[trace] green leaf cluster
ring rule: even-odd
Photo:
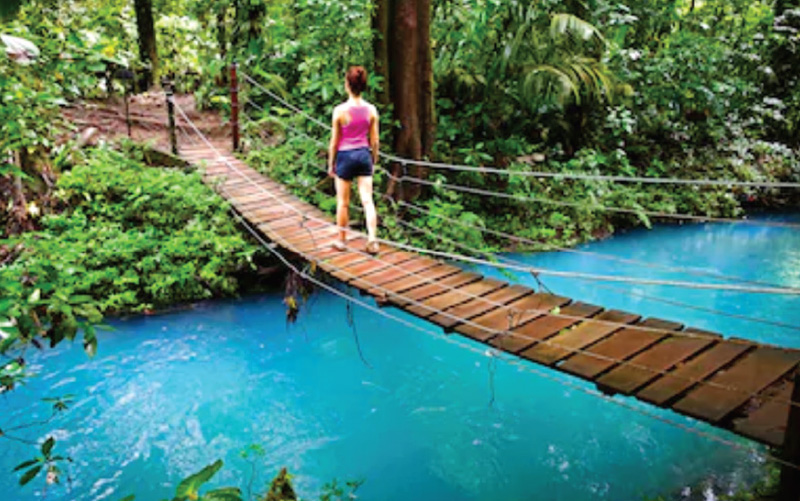
[[[231,296],[238,292],[237,273],[250,267],[256,248],[245,240],[230,216],[227,204],[209,188],[203,184],[199,173],[188,174],[181,171],[147,167],[110,149],[101,148],[93,151],[86,163],[78,165],[59,179],[57,195],[68,210],[43,219],[43,231],[27,234],[21,239],[24,251],[7,272],[23,276],[28,270],[48,266],[57,271],[58,281],[53,285],[61,294],[91,297],[101,312],[137,311],[217,296]]]

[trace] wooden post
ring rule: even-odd
[[[231,112],[232,137],[233,139],[233,151],[239,151],[239,125],[238,116],[239,112],[238,93],[237,64],[236,62],[231,64],[230,71],[230,82]]]
[[[164,80],[163,84],[166,93],[168,117],[168,127],[171,150],[174,155],[178,155],[177,139],[176,134],[174,110],[174,104],[173,99],[174,95],[173,86],[171,82]]]
[[[781,457],[785,461],[793,466],[785,465],[781,467],[778,501],[800,501],[800,455],[800,406],[800,368],[794,375],[794,386],[791,399],[794,405],[790,405],[789,414]]]

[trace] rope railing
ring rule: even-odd
[[[666,265],[625,258],[594,252],[568,248],[562,246],[550,245],[551,248],[560,251],[592,256],[601,259],[632,264],[649,268],[662,269],[673,272],[711,278],[740,283],[800,291],[800,288],[749,279],[713,272],[698,270],[691,268]],[[465,222],[434,213],[410,202],[399,201],[398,204],[426,214],[449,222],[511,240],[520,243],[539,246],[542,243],[532,240],[489,228],[475,226]],[[322,147],[326,146],[324,142],[307,134],[287,123],[280,121],[281,125],[291,130],[296,134],[309,140]],[[261,111],[265,112],[264,108],[247,101]],[[390,177],[391,173],[385,169]]]
[[[397,163],[461,172],[475,172],[483,174],[492,174],[540,178],[584,180],[652,184],[665,184],[762,188],[789,188],[796,189],[800,188],[800,182],[743,181],[739,180],[698,178],[694,179],[671,177],[667,178],[653,177],[590,174],[535,171],[516,171],[492,167],[457,164],[410,159],[396,155],[380,152],[381,157]],[[297,106],[268,89],[248,75],[242,72],[246,80],[274,99],[293,111],[300,114],[317,125],[327,129],[330,125],[317,119]]]
[[[622,214],[638,217],[645,216],[655,218],[703,223],[710,222],[747,225],[765,227],[774,227],[800,229],[800,224],[795,223],[718,217],[649,210],[642,208],[628,208],[597,204],[590,204],[553,199],[549,197],[511,194],[438,181],[432,181],[405,174],[397,177],[384,167],[387,174],[397,182],[407,181],[421,185],[437,188],[445,188],[453,191],[508,200],[517,202],[538,203],[571,208]],[[329,127],[306,112],[257,83],[248,75],[244,74],[246,80],[257,86],[283,105],[316,124],[323,127]],[[425,165],[429,162],[412,160],[380,152],[382,158],[405,165]],[[728,182],[720,182],[720,184],[731,184]]]
[[[646,411],[632,404],[619,400],[586,387],[535,369],[528,364],[523,364],[519,359],[506,357],[502,352],[489,352],[499,359],[520,369],[609,402],[693,434],[739,450],[743,450],[758,454],[763,453],[757,449],[746,446],[698,429]],[[241,224],[269,251],[294,272],[321,288],[350,302],[419,331],[476,353],[487,353],[473,345],[459,341],[452,337],[444,336],[389,313],[348,295],[341,291],[317,279],[305,271],[298,268],[272,245],[264,240],[261,236],[244,218],[231,208],[232,213]],[[223,161],[245,179],[251,179],[230,163],[208,140],[203,139],[207,146],[216,152],[218,160]],[[768,454],[764,454],[768,458],[782,465],[800,470],[800,466],[789,462],[779,457]],[[290,243],[286,241],[278,234],[276,238],[286,248],[292,248]],[[274,194],[264,190],[267,195],[277,199]],[[444,311],[432,308],[440,313],[446,315]],[[279,203],[291,207],[283,201],[278,200]],[[195,128],[195,132],[202,136],[201,132]],[[347,272],[340,267],[339,271]],[[795,405],[794,401],[788,404]]]
[[[379,239],[383,243],[400,246],[407,250],[470,263],[503,268],[530,273],[580,279],[584,280],[632,283],[644,285],[656,285],[678,287],[693,289],[718,290],[750,293],[771,294],[800,295],[800,288],[782,287],[768,287],[762,286],[756,287],[742,286],[730,284],[721,284],[652,279],[610,275],[584,273],[550,269],[541,267],[510,265],[504,265],[494,262],[456,254],[413,246]]]
[[[759,391],[753,392],[696,378],[682,377],[629,361],[598,354],[579,348],[565,346],[551,340],[532,340],[511,331],[511,327],[507,330],[499,330],[486,327],[471,320],[458,317],[444,310],[398,294],[379,285],[374,284],[372,288],[378,289],[384,294],[400,296],[408,303],[427,311],[498,336],[509,337],[566,350],[571,354],[580,354],[622,365],[629,366],[658,375],[670,375],[694,384],[711,386],[728,391],[736,392],[752,398],[759,395]],[[516,310],[506,304],[490,300],[483,296],[462,291],[454,287],[446,286],[428,278],[424,274],[407,269],[400,263],[390,263],[377,258],[372,258],[388,267],[404,271],[406,276],[418,276],[425,283],[438,285],[471,300],[474,299],[484,301],[498,308],[504,308],[517,314],[534,313],[540,316],[546,315],[575,320],[573,323],[588,321],[599,324],[606,324],[619,328],[636,328],[637,330],[664,333],[663,329],[652,328],[570,315],[539,309]],[[279,199],[272,193],[256,183],[248,176],[235,167],[223,156],[219,156],[220,161],[224,162],[239,175],[253,184],[280,204],[289,207],[292,211],[300,213],[300,210]],[[670,335],[706,340],[708,336],[682,331],[668,331]],[[800,407],[800,404],[784,398],[768,396],[761,399]],[[348,280],[361,277],[351,273],[345,268],[337,268],[337,272],[348,275]],[[328,221],[311,216],[304,216],[303,220],[314,220],[330,225]],[[206,143],[218,153],[217,149],[209,142]],[[284,246],[288,248],[293,247],[284,241]],[[368,257],[364,252],[354,251]],[[532,317],[529,321],[536,320]]]

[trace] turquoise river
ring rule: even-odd
[[[706,499],[708,488],[723,492],[760,474],[763,459],[754,443],[668,412],[626,400],[636,411],[583,391],[591,386],[531,364],[509,365],[492,358],[484,346],[445,336],[435,327],[391,308],[381,310],[429,330],[426,334],[359,306],[352,310],[354,329],[348,324],[346,301],[330,293],[316,293],[295,325],[286,325],[281,293],[273,293],[235,300],[206,302],[172,313],[110,320],[115,331],[101,334],[98,356],[90,361],[76,344],[36,354],[30,361],[39,375],[22,389],[0,397],[0,428],[45,419],[51,410],[40,398],[74,393],[74,406],[47,424],[17,432],[34,443],[55,436],[57,452],[74,458],[65,468],[72,480],[46,489],[42,478],[20,488],[14,465],[35,455],[35,447],[0,438],[0,497],[3,501],[54,500],[119,500],[132,493],[138,501],[170,498],[179,480],[219,458],[226,463],[211,485],[239,485],[246,493],[260,491],[281,466],[287,466],[303,499],[316,499],[327,481],[365,480],[357,495],[362,500],[585,500]],[[800,287],[800,232],[791,228],[708,224],[631,231],[578,249],[610,256]],[[590,282],[543,277],[545,285],[557,293],[601,305],[679,321],[691,326],[786,346],[800,347],[799,330],[719,315],[655,301],[642,296],[655,296],[703,307],[800,326],[799,300],[791,296],[683,289],[674,287]],[[705,276],[601,258],[592,254],[561,252],[507,257],[550,269],[690,281],[712,281]],[[653,418],[659,416],[744,446],[737,449]],[[255,443],[264,451],[249,462],[239,453]],[[361,361],[354,340],[357,333],[367,365]],[[536,285],[529,275],[519,274],[516,280]],[[800,217],[787,216],[771,219],[800,222]]]

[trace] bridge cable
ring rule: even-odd
[[[800,182],[745,181],[724,179],[707,179],[669,178],[571,173],[546,172],[542,171],[512,171],[490,167],[417,160],[380,152],[381,156],[391,161],[404,164],[456,171],[486,173],[514,176],[561,179],[594,180],[617,182],[623,182],[661,184],[677,184],[707,186],[751,187],[758,188],[800,188]],[[245,73],[240,72],[246,80],[280,103],[318,125],[329,129],[330,125],[322,122],[265,87]]]
[[[594,256],[603,259],[639,265],[652,268],[657,268],[694,275],[720,279],[735,282],[758,285],[763,285],[775,288],[795,290],[800,294],[800,288],[754,280],[744,279],[740,277],[726,275],[714,272],[709,272],[690,268],[665,265],[609,255],[595,252],[567,248],[553,245],[552,248],[561,251]],[[518,237],[501,231],[478,227],[464,222],[433,213],[418,206],[401,200],[400,204],[416,210],[421,211],[438,218],[464,226],[476,229],[512,240],[529,244],[540,245],[540,243],[523,237]],[[321,146],[325,146],[323,142],[302,132],[288,124],[281,122],[281,124]],[[266,111],[257,105],[250,103],[262,111]],[[322,167],[314,166],[324,172]]]

